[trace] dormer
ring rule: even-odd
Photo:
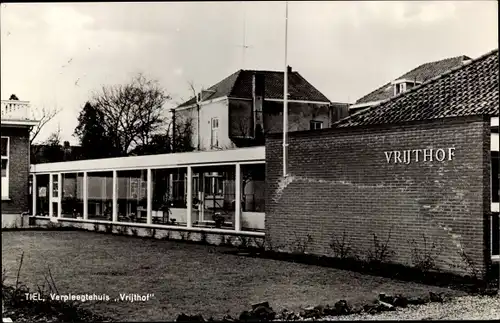
[[[405,92],[418,85],[422,83],[422,82],[414,80],[404,79],[399,79],[392,82],[391,83],[392,87],[393,85],[394,96],[398,95],[401,93]]]

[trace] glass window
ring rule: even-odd
[[[49,214],[49,175],[36,175],[36,202],[37,200],[36,212],[38,216],[48,216]]]
[[[212,118],[211,121],[211,147],[218,147],[219,145],[218,136],[219,122],[218,118]]]
[[[67,173],[62,175],[62,190],[61,209],[62,217],[75,218],[83,217],[83,173]]]
[[[499,187],[499,152],[495,151],[491,151],[491,182],[492,202],[495,203],[499,203],[500,188]]]
[[[129,171],[117,171],[118,189],[118,222],[139,222],[146,223],[147,219],[147,170],[131,170]]]
[[[8,144],[9,138],[7,137],[1,137],[1,156],[4,157],[8,157]]]
[[[315,130],[324,128],[323,127],[323,123],[324,122],[320,121],[311,120],[310,125],[310,130]]]
[[[8,160],[6,159],[2,159],[1,164],[2,164],[1,177],[7,177],[7,170]]]
[[[57,175],[52,175],[53,181],[53,186],[52,197],[57,198],[58,196],[58,185],[59,187],[58,179],[58,175],[56,174]]]
[[[113,172],[110,171],[106,172],[94,172],[88,173],[87,183],[88,205],[88,219],[105,220],[112,221],[112,211],[113,205],[112,201],[113,197]]]
[[[153,223],[160,223],[164,224],[185,226],[187,218],[186,201],[187,186],[186,182],[187,176],[187,168],[171,168],[167,169],[156,169],[152,170],[152,219]],[[193,195],[194,197],[195,190],[193,185]]]
[[[8,197],[9,195],[9,141],[9,137],[1,137],[1,181],[2,197]]]

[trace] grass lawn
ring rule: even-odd
[[[275,311],[279,311],[284,308],[296,310],[309,305],[328,304],[332,305],[341,298],[353,303],[370,301],[382,292],[389,294],[400,293],[407,296],[425,295],[430,291],[441,292],[451,295],[463,295],[463,292],[356,273],[348,271],[272,260],[237,256],[222,253],[228,248],[189,244],[180,242],[146,239],[80,231],[14,231],[2,233],[2,268],[7,270],[7,284],[14,282],[21,253],[25,252],[20,279],[34,291],[36,284],[43,285],[47,266],[49,266],[60,294],[107,294],[113,299],[118,298],[120,293],[154,293],[154,298],[147,302],[84,302],[83,306],[99,314],[112,317],[121,321],[158,321],[173,320],[182,312],[189,314],[201,314],[206,318],[212,317],[221,319],[224,314],[237,315],[254,303],[268,301]]]

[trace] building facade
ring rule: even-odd
[[[38,123],[30,118],[29,102],[16,100],[1,100],[1,149],[2,171],[1,193],[2,199],[2,227],[17,226],[25,225],[21,214],[29,211],[30,202],[28,197],[30,188],[28,184],[28,179],[30,163],[30,129]]]

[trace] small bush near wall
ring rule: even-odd
[[[345,230],[344,230],[342,235],[340,237],[335,234],[333,235],[330,243],[330,247],[332,251],[334,258],[343,259],[356,258],[353,248],[351,246],[351,242]]]
[[[292,244],[292,253],[295,254],[302,254],[306,253],[308,246],[313,240],[312,236],[309,234],[306,235],[306,237],[299,237],[296,232],[295,235],[295,240]]]
[[[429,242],[427,236],[424,234],[422,234],[422,244],[414,240],[408,241],[409,246],[410,244],[411,251],[412,265],[416,268],[422,270],[423,272],[437,270],[436,261],[437,258],[441,252],[441,250],[438,250],[437,246],[435,242]]]
[[[392,229],[391,229],[385,241],[381,241],[375,233],[373,233],[373,243],[372,247],[368,250],[367,255],[367,260],[371,263],[379,264],[382,263],[389,263],[391,259],[395,254],[395,252],[389,248],[389,244],[391,237],[391,233]]]

